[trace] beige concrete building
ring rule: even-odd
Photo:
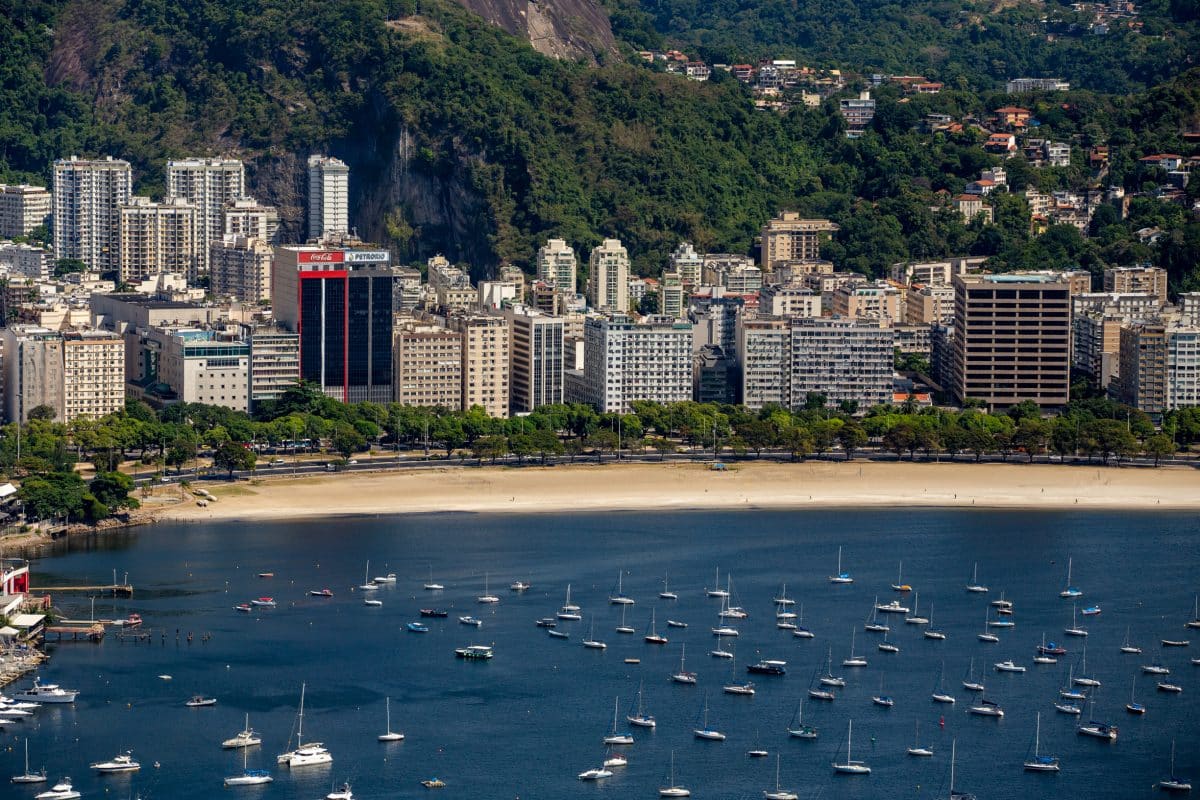
[[[589,255],[589,275],[587,296],[588,304],[594,310],[605,310],[622,313],[628,311],[629,303],[629,280],[630,260],[626,249],[618,239],[605,239],[601,246],[593,249]]]
[[[673,251],[669,260],[670,271],[678,273],[682,282],[685,287],[694,287],[701,284],[704,260],[703,256],[697,253],[692,244],[682,241]]]
[[[222,231],[224,235],[231,234],[260,239],[272,245],[277,244],[279,225],[279,216],[276,207],[260,204],[256,199],[249,197],[239,197],[225,204],[222,213],[223,222]],[[217,241],[222,236],[215,236],[212,241]]]
[[[558,292],[574,294],[576,290],[577,272],[577,260],[574,250],[563,239],[550,239],[537,252],[536,263],[537,277]]]
[[[25,236],[39,226],[46,224],[52,211],[52,198],[50,192],[44,187],[22,184],[20,185],[0,185],[0,238],[9,238]]]
[[[491,417],[504,418],[509,416],[511,365],[511,344],[507,319],[499,316],[471,316],[451,319],[451,325],[462,335],[462,406],[464,410],[480,405]]]
[[[983,256],[962,256],[927,262],[901,262],[891,265],[890,278],[901,283],[935,285],[949,285],[954,275],[965,274],[978,270],[987,259]]]
[[[813,317],[820,316],[822,312],[822,296],[803,286],[781,284],[764,287],[759,294],[759,312],[764,316],[787,317]]]
[[[739,315],[736,328],[737,343],[736,348],[740,379],[739,399],[748,409],[755,411],[770,403],[787,408],[791,408],[790,375],[791,330],[789,320],[779,317]]]
[[[506,264],[499,267],[497,271],[497,278],[499,282],[510,285],[513,287],[517,301],[523,303],[525,300],[527,285],[525,272],[518,266],[511,264]]]
[[[53,192],[53,232],[55,259],[78,259],[97,272],[120,270],[120,208],[131,200],[132,192],[132,176],[130,162],[111,159],[86,160],[72,156],[54,163]]]
[[[271,285],[274,250],[264,239],[247,237],[235,234],[226,234],[211,244],[209,261],[210,279],[210,290],[216,297],[232,297],[250,304],[269,303],[271,298]]]
[[[395,334],[394,365],[394,401],[401,405],[456,410],[463,408],[463,336],[461,332],[430,324],[424,324],[410,320],[403,323]]]
[[[63,403],[59,419],[70,420],[81,417],[96,419],[125,408],[125,343],[119,335],[105,331],[66,332],[63,339]]]
[[[761,230],[761,242],[760,265],[764,271],[772,272],[780,261],[819,260],[822,239],[840,228],[827,219],[804,219],[796,212],[782,211],[779,216],[767,222]]]
[[[1061,407],[1069,401],[1069,382],[1071,331],[1071,300],[1068,283],[1046,275],[1007,274],[955,276],[955,302],[951,389],[960,402],[967,397],[983,400],[990,408],[1004,408],[1028,400],[1047,408]]]
[[[1168,281],[1166,269],[1150,266],[1108,268],[1104,272],[1104,291],[1123,293],[1148,293],[1156,296],[1160,304],[1166,304],[1168,297]]]
[[[508,307],[503,315],[508,322],[511,347],[511,409],[513,413],[530,412],[543,405],[562,403],[565,361],[564,318],[545,315],[524,307]]]
[[[907,293],[905,315],[905,323],[909,325],[950,324],[953,318],[954,306],[954,288],[947,284],[912,284]]]
[[[1091,310],[1072,317],[1072,366],[1095,380],[1100,388],[1106,388],[1119,373],[1120,332],[1125,319],[1121,315],[1101,310]]]
[[[1119,352],[1120,363],[1119,374],[1111,383],[1109,389],[1115,400],[1157,418],[1167,407],[1167,370],[1168,352],[1166,328],[1162,323],[1139,321],[1121,328]]]
[[[246,195],[245,167],[241,161],[233,159],[207,158],[190,158],[168,161],[166,168],[167,196],[184,200],[195,208],[194,235],[196,258],[193,270],[186,275],[193,284],[200,275],[208,274],[210,248],[213,243],[220,240],[224,233],[224,214],[227,205]]]
[[[196,210],[186,199],[170,198],[160,203],[155,203],[144,197],[133,197],[128,204],[121,206],[119,220],[120,252],[120,277],[123,282],[134,283],[163,272],[177,272],[189,276],[189,281],[197,275]]]
[[[904,321],[900,292],[893,286],[883,281],[868,284],[860,283],[843,285],[832,293],[830,306],[833,314],[849,319],[872,318],[880,320],[888,324],[896,323]]]
[[[147,330],[130,331],[126,334],[127,374],[132,364],[134,375],[128,387],[131,395],[157,406],[176,402],[218,405],[241,411],[249,411],[250,378],[249,371],[249,347],[245,341],[210,330],[188,328],[176,329],[151,328]]]

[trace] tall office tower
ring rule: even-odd
[[[272,305],[276,320],[289,330],[300,334],[301,379],[319,385],[325,394],[345,402],[391,402],[392,392],[392,334],[395,276],[388,265],[389,253],[378,250],[329,248],[312,245],[276,247],[272,273]]]
[[[1014,273],[998,275],[958,275],[954,277],[955,301],[951,391],[961,401],[967,397],[982,400],[991,408],[1005,408],[1027,400],[1049,408],[1065,406],[1069,399],[1069,382],[1071,331],[1071,298],[1068,284],[1047,275]]]
[[[308,160],[308,238],[318,242],[328,236],[349,233],[349,168],[345,163],[335,157],[316,155],[311,155]]]
[[[545,315],[524,307],[508,307],[505,311],[509,326],[511,373],[511,410],[515,413],[530,412],[542,405],[563,403],[564,360],[564,336],[565,322],[562,317]]]
[[[26,185],[0,185],[0,238],[10,238],[27,235],[35,228],[46,223],[52,211],[52,197],[45,187]]]
[[[249,197],[241,197],[225,204],[223,211],[223,233],[261,239],[269,244],[275,245],[278,239],[279,219],[278,211],[275,207],[260,204],[256,199]]]
[[[185,199],[196,208],[195,235],[197,257],[194,271],[186,277],[193,283],[202,275],[209,273],[209,251],[212,243],[219,240],[224,232],[224,211],[227,204],[246,195],[245,168],[241,161],[233,159],[193,158],[166,162],[167,196]]]
[[[587,298],[590,307],[597,310],[608,310],[619,313],[628,312],[628,288],[630,260],[626,249],[618,239],[605,239],[602,245],[592,250],[589,256],[589,274]]]
[[[764,271],[773,271],[778,262],[800,260],[815,260],[820,258],[820,247],[822,239],[828,234],[835,232],[840,229],[837,225],[825,219],[803,219],[797,212],[783,211],[775,218],[767,222],[761,230],[761,253],[760,264]]]
[[[53,232],[55,259],[78,259],[91,269],[102,272],[117,272],[120,266],[119,246],[120,240],[119,225],[120,207],[129,202],[132,195],[132,174],[129,162],[110,158],[89,160],[72,157],[54,163],[53,190]]]
[[[562,239],[550,239],[537,252],[537,277],[557,291],[572,294],[576,292],[577,261],[574,250]]]
[[[163,272],[179,273],[191,279],[195,276],[198,256],[196,249],[196,208],[183,198],[169,198],[159,204],[141,196],[130,198],[128,203],[121,206],[119,214],[119,273],[121,281],[132,283]]]
[[[257,304],[271,299],[271,286],[272,266],[274,250],[264,239],[226,233],[220,240],[213,242],[210,248],[210,292],[217,297],[232,297],[247,303]]]

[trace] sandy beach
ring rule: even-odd
[[[202,506],[190,501],[152,511],[159,520],[256,520],[348,515],[438,512],[528,513],[591,510],[782,508],[897,506],[1062,509],[1200,509],[1200,472],[1190,468],[1121,468],[1093,466],[828,462],[740,464],[723,471],[712,471],[702,464],[622,464],[511,468],[448,467],[441,469],[269,479],[204,485],[218,500]]]

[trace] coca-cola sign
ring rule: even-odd
[[[343,263],[345,259],[345,255],[344,251],[303,251],[298,254],[298,263],[305,264],[338,263]]]

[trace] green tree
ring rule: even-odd
[[[851,421],[841,426],[837,433],[837,440],[845,453],[847,460],[851,460],[856,450],[865,445],[868,440],[867,434],[858,423]]]
[[[1162,434],[1157,434],[1147,439],[1144,446],[1144,450],[1146,454],[1154,459],[1154,464],[1157,468],[1161,459],[1173,456],[1176,452],[1176,448],[1174,443],[1169,436]]]
[[[230,441],[224,441],[214,450],[213,461],[214,467],[227,471],[229,480],[233,478],[233,473],[238,470],[243,471],[252,470],[256,464],[257,456],[254,451],[241,444]]]
[[[367,441],[363,434],[354,426],[342,424],[338,425],[330,441],[332,449],[344,458],[349,458],[355,453],[367,449]]]
[[[139,507],[139,501],[129,495],[134,488],[134,481],[130,476],[119,472],[98,472],[88,488],[93,497],[111,511],[120,508],[128,508],[133,509]]]

